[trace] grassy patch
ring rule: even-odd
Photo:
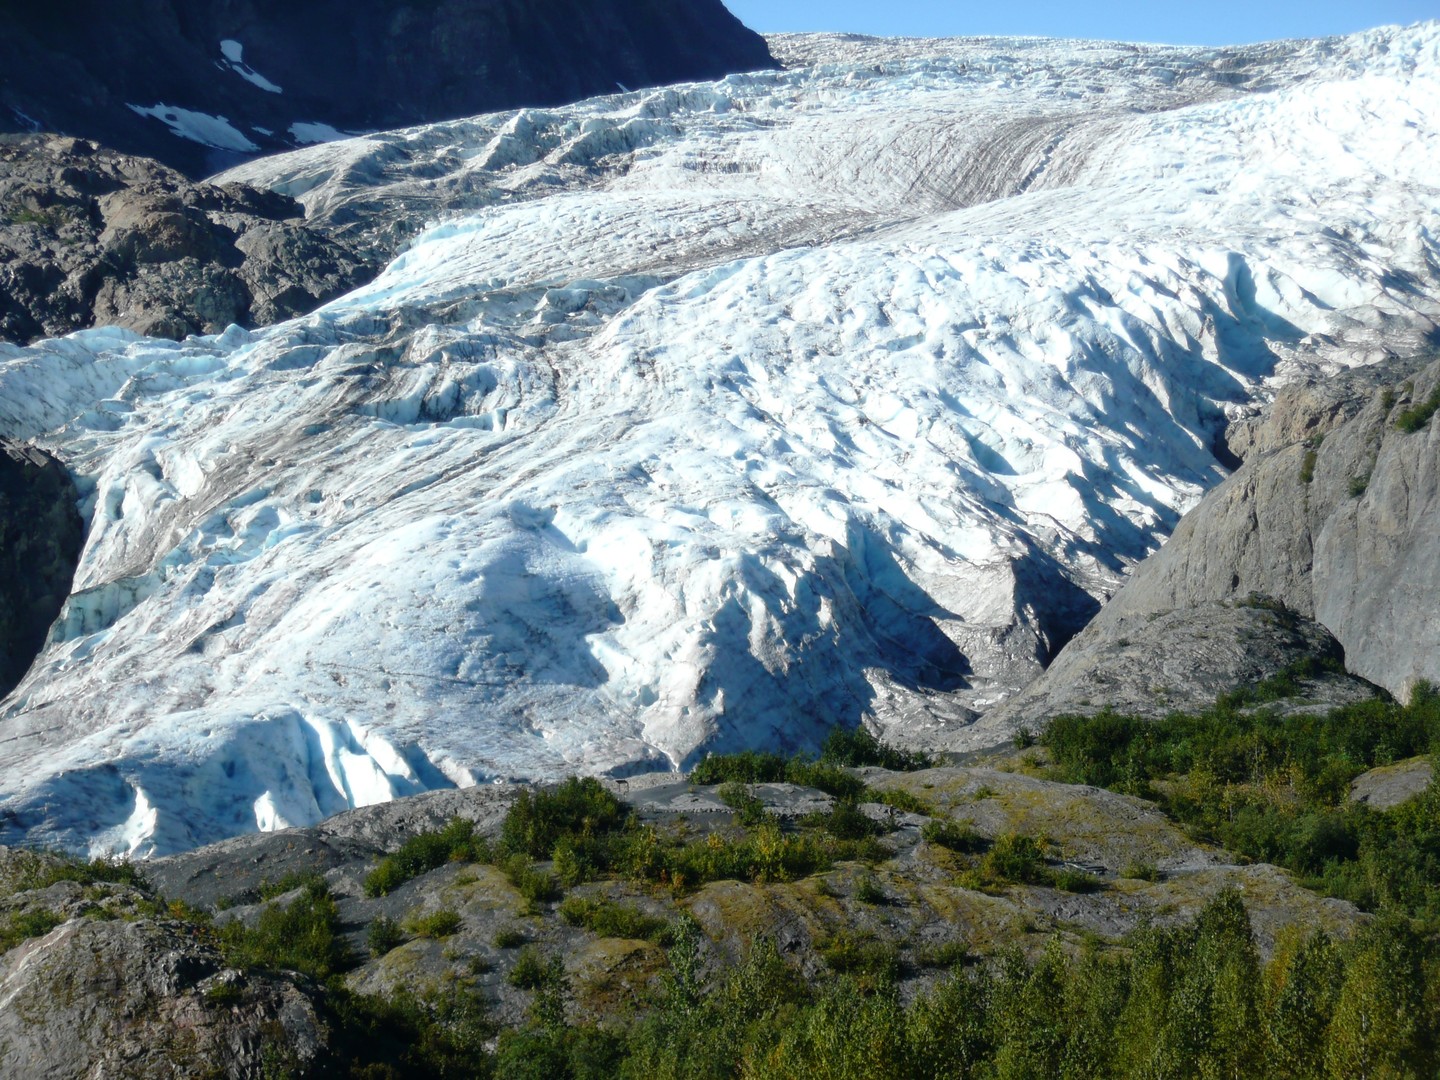
[[[1401,411],[1395,419],[1395,427],[1400,431],[1406,433],[1415,433],[1424,428],[1440,407],[1440,384],[1437,384],[1428,397],[1423,401]]]

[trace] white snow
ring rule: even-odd
[[[129,103],[128,108],[141,115],[153,117],[162,121],[178,136],[210,147],[241,152],[255,151],[260,148],[248,139],[225,118],[167,105],[161,103],[147,108]]]
[[[278,94],[284,93],[282,88],[264,77],[243,62],[244,47],[241,43],[232,39],[225,39],[220,42],[221,51],[225,59],[225,66],[253,85],[268,92]]]
[[[291,324],[170,344],[103,329],[0,353],[0,430],[50,447],[78,476],[90,531],[71,599],[36,667],[1,708],[4,835],[93,849],[169,852],[240,832],[312,822],[336,810],[452,783],[679,766],[707,748],[813,746],[830,724],[865,721],[903,738],[962,748],[974,713],[1034,677],[1048,653],[1224,473],[1213,452],[1225,417],[1250,412],[1277,381],[1423,348],[1440,312],[1440,23],[1334,39],[1220,51],[1028,40],[895,41],[817,36],[778,40],[795,68],[317,145],[226,173],[298,195],[313,210],[443,214],[373,283]]]
[[[296,144],[304,145],[336,141],[351,138],[350,134],[342,132],[327,124],[315,122],[298,122],[290,125],[289,132]]]

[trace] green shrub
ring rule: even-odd
[[[1085,871],[1072,868],[1063,868],[1053,873],[1053,883],[1055,887],[1061,890],[1073,893],[1087,893],[1099,890],[1103,884],[1102,880],[1094,874]]]
[[[314,888],[317,884],[323,885],[324,879],[315,871],[292,871],[275,880],[263,879],[258,889],[260,900],[270,900],[299,888]]]
[[[407,929],[416,936],[424,938],[439,939],[451,936],[459,931],[462,925],[462,920],[459,914],[451,909],[440,909],[429,914],[411,919],[407,925]]]
[[[630,810],[596,779],[570,777],[552,791],[522,791],[510,808],[502,825],[500,843],[505,852],[541,859],[550,857],[562,838],[587,840],[621,829],[630,816]]]
[[[510,882],[530,904],[534,905],[555,900],[562,894],[555,877],[533,864],[529,858],[521,852],[506,858],[501,868]]]
[[[921,830],[921,837],[928,843],[943,847],[955,852],[965,854],[979,853],[988,846],[988,841],[974,830],[969,824],[946,819],[937,819],[926,823]]]
[[[1120,877],[1135,880],[1141,880],[1154,883],[1161,880],[1161,874],[1155,864],[1141,861],[1131,861],[1121,870]]]
[[[842,930],[820,944],[817,949],[821,959],[829,969],[837,973],[864,974],[883,981],[893,980],[898,971],[899,956],[895,947],[866,934]]]
[[[65,921],[59,914],[48,909],[39,908],[20,913],[12,913],[6,923],[0,926],[0,953],[7,952],[27,939],[44,936]]]
[[[1425,400],[1401,411],[1396,418],[1395,427],[1403,433],[1414,433],[1424,428],[1435,413],[1440,410],[1440,384],[1437,384]]]
[[[515,948],[524,945],[527,939],[524,933],[516,928],[506,927],[496,931],[493,940],[495,947],[503,949]]]
[[[778,754],[746,751],[740,753],[719,755],[710,754],[691,771],[689,778],[692,783],[710,785],[728,782],[748,784],[781,782],[786,778],[787,760]]]
[[[887,896],[880,882],[873,872],[868,871],[858,876],[854,890],[855,899],[863,903],[873,905],[882,905],[888,902]]]
[[[226,925],[220,933],[222,947],[231,963],[242,968],[288,969],[301,972],[322,981],[346,968],[353,960],[338,930],[338,913],[334,900],[322,883],[307,885],[301,895],[286,905],[271,903],[262,910],[253,929],[237,921]]]
[[[367,930],[366,940],[368,949],[373,957],[380,958],[404,942],[404,933],[400,925],[395,919],[382,915],[371,922]]]
[[[532,944],[527,944],[521,949],[511,970],[507,976],[507,982],[520,989],[534,989],[543,984],[547,971],[547,966],[538,947]]]
[[[951,941],[917,947],[912,953],[912,963],[919,968],[950,968],[967,963],[971,958],[970,952],[964,943]]]
[[[396,852],[383,858],[366,877],[363,884],[366,894],[373,897],[384,896],[416,877],[454,861],[486,861],[490,857],[488,848],[482,839],[475,837],[473,823],[457,817],[440,830],[419,833],[406,840]]]
[[[751,827],[762,824],[766,819],[765,803],[751,793],[748,786],[736,781],[727,781],[719,786],[716,793],[722,803],[734,810],[736,819],[742,826]]]
[[[668,924],[667,920],[646,914],[633,905],[614,902],[600,897],[572,897],[566,899],[558,909],[563,920],[573,926],[582,926],[601,937],[643,940],[658,940],[665,934]]]
[[[869,817],[861,811],[853,800],[840,799],[835,802],[830,813],[819,818],[825,830],[838,839],[851,841],[879,835],[883,830],[879,823]]]
[[[935,813],[934,807],[927,801],[904,789],[897,788],[878,790],[874,788],[866,788],[865,797],[868,801],[877,802],[902,812],[930,816]]]
[[[1313,482],[1316,467],[1318,460],[1318,451],[1314,449],[1307,449],[1303,455],[1299,476],[1300,482],[1307,485]]]
[[[1008,833],[998,838],[983,857],[980,867],[982,878],[989,884],[1051,884],[1054,878],[1046,866],[1042,848],[1037,840],[1027,835],[1015,833]]]
[[[894,771],[915,771],[933,767],[933,760],[923,753],[906,751],[880,742],[864,726],[851,729],[835,728],[831,730],[822,747],[820,761],[827,764],[850,768],[875,766]]]
[[[844,768],[825,762],[813,762],[795,757],[788,765],[784,779],[789,782],[801,786],[816,788],[838,799],[856,801],[864,795],[866,788],[864,781],[848,772]]]

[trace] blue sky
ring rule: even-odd
[[[1212,0],[1188,3],[1160,0],[1103,2],[1028,0],[961,4],[930,0],[725,0],[727,5],[744,23],[761,32],[832,30],[881,35],[1030,35],[1097,38],[1188,44],[1234,44],[1288,37],[1309,37],[1345,33],[1389,23],[1408,23],[1440,17],[1440,0],[1370,0],[1366,2],[1323,0]]]

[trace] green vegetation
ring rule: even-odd
[[[658,941],[666,932],[668,925],[667,920],[646,914],[633,905],[614,902],[600,897],[570,897],[559,906],[559,915],[570,926],[582,926],[601,937],[606,937]]]
[[[512,927],[499,929],[494,935],[493,943],[496,948],[507,949],[520,947],[526,943],[526,935],[521,931]]]
[[[293,871],[286,874],[274,881],[263,879],[257,891],[261,900],[271,900],[299,888],[310,888],[323,881],[320,875],[312,871],[308,872]]]
[[[354,959],[340,935],[337,907],[324,883],[318,880],[307,885],[301,895],[286,905],[272,903],[263,908],[254,928],[238,921],[227,924],[219,932],[219,941],[229,963],[241,968],[286,969],[300,972],[322,981],[345,970]]]
[[[735,811],[737,822],[747,828],[762,824],[767,818],[763,801],[751,793],[748,785],[735,781],[727,781],[719,786],[716,793],[721,802]]]
[[[413,918],[406,924],[406,929],[417,937],[435,939],[442,939],[453,935],[461,929],[462,919],[458,913],[450,909],[441,909],[426,915]]]
[[[816,760],[800,754],[788,759],[777,754],[752,751],[705,757],[690,774],[691,781],[698,784],[720,784],[730,782],[745,784],[786,782],[817,788],[839,798],[857,798],[865,792],[863,781],[846,773],[845,769],[876,766],[893,771],[915,771],[931,767],[934,762],[924,754],[908,752],[882,743],[861,726],[850,730],[838,728],[831,730]]]
[[[387,895],[409,880],[451,862],[484,861],[489,857],[488,845],[475,836],[472,822],[457,818],[440,830],[419,833],[406,840],[398,851],[384,858],[365,878],[364,888],[367,895],[374,897]]]
[[[12,913],[4,924],[0,924],[0,953],[6,952],[28,939],[44,936],[65,920],[57,913],[48,909],[40,908],[20,913]]]
[[[528,1027],[501,1035],[494,1061],[498,1075],[682,1080],[841,1078],[899,1080],[941,1077],[1024,1078],[1217,1077],[1349,1078],[1358,1076],[1429,1077],[1437,1067],[1440,998],[1434,991],[1440,964],[1437,948],[1394,919],[1376,921],[1351,942],[1339,943],[1320,933],[1286,938],[1267,964],[1260,960],[1240,896],[1232,891],[1220,894],[1190,923],[1140,930],[1110,952],[1094,947],[1076,956],[1054,943],[1032,962],[1013,951],[967,968],[956,966],[930,992],[904,1006],[894,983],[899,961],[892,946],[861,934],[837,934],[820,948],[832,976],[809,986],[768,941],[758,942],[744,962],[706,984],[700,978],[699,932],[678,923],[662,988],[647,1017],[607,1031],[566,1021],[564,968],[534,953],[524,981],[537,995]],[[476,1060],[471,1075],[486,1075],[489,1063]]]
[[[1434,414],[1440,410],[1440,383],[1438,383],[1425,400],[1401,411],[1395,421],[1395,427],[1402,432],[1407,433],[1417,432],[1426,426]]]
[[[1312,448],[1306,450],[1302,459],[1299,476],[1300,482],[1307,485],[1313,482],[1316,467],[1318,460],[1318,451]]]
[[[43,889],[63,881],[72,881],[86,886],[106,883],[119,884],[141,889],[146,888],[146,883],[138,868],[128,861],[100,859],[86,861],[67,854],[54,852],[17,852],[12,854],[4,885],[8,891],[15,892]]]
[[[947,819],[936,819],[926,823],[922,828],[921,835],[926,842],[963,854],[981,853],[990,843],[977,833],[967,824]]]
[[[1114,714],[1057,718],[1043,736],[1058,780],[1106,787],[1152,799],[1176,820],[1244,857],[1285,866],[1313,888],[1371,911],[1391,911],[1415,918],[1432,931],[1440,925],[1440,782],[1416,799],[1383,812],[1347,802],[1350,782],[1363,771],[1440,749],[1440,694],[1421,684],[1407,706],[1379,700],[1343,707],[1323,716],[1281,716],[1269,711],[1239,712],[1236,702],[1266,695],[1231,695],[1203,714],[1176,714],[1158,722]]]
[[[366,936],[367,946],[372,956],[378,957],[385,955],[404,942],[405,936],[400,924],[392,918],[382,915],[373,920],[368,927]]]

